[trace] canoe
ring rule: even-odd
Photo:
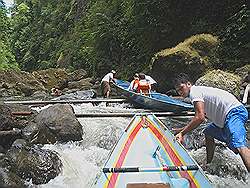
[[[193,105],[190,104],[182,101],[157,92],[151,92],[150,96],[146,96],[129,90],[128,89],[130,83],[122,80],[116,80],[116,82],[114,85],[122,95],[126,97],[130,103],[131,103],[138,107],[155,110],[160,111],[180,112],[193,110]]]
[[[174,140],[174,136],[172,134],[156,116],[152,114],[136,114],[133,118],[125,130],[117,143],[111,152],[97,181],[96,186],[99,188],[104,187],[131,188],[152,187],[156,188],[171,187],[185,188],[189,187],[191,188],[204,187],[208,188],[212,187],[211,182],[208,180],[200,166],[192,158],[181,144]]]

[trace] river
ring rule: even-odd
[[[84,131],[83,140],[79,142],[72,142],[61,144],[45,145],[44,148],[58,152],[63,164],[63,168],[61,174],[47,184],[35,186],[30,182],[30,187],[43,188],[89,188],[93,187],[110,151],[119,138],[122,132],[129,123],[131,118],[80,118],[78,119],[82,126]],[[250,187],[250,175],[246,170],[239,156],[233,153],[222,145],[220,145],[216,151],[213,161],[205,172],[208,177],[214,186],[220,188],[237,187],[241,188]],[[109,104],[107,107],[105,103],[101,103],[100,105],[96,106],[89,104],[73,105],[75,112],[80,113],[94,112],[98,113],[105,112],[129,112],[133,111],[137,112],[138,110],[130,108],[130,105],[126,104]],[[194,134],[186,135],[186,143],[185,145],[191,155],[195,158],[198,163],[205,159],[205,146],[204,148],[200,129],[194,131]],[[170,128],[184,125],[188,120],[188,118],[166,118],[162,120],[165,125]],[[250,133],[248,133],[248,138],[250,138]]]

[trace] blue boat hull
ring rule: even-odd
[[[121,94],[127,98],[129,102],[133,104],[137,107],[145,108],[160,111],[180,112],[193,110],[193,105],[184,102],[180,100],[175,99],[163,94],[155,92],[152,92],[150,96],[141,95],[141,94],[133,92],[128,90],[129,84],[128,82],[120,80],[116,80],[116,84],[114,84]]]

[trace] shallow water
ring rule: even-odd
[[[45,145],[44,147],[58,152],[63,164],[62,173],[57,177],[46,184],[37,186],[32,185],[29,187],[54,188],[86,188],[93,187],[104,164],[108,157],[110,151],[119,138],[122,132],[129,123],[131,118],[115,118],[79,118],[80,123],[82,124],[84,133],[83,140],[79,142],[72,142],[61,144]],[[220,146],[216,151],[214,159],[207,171],[205,172],[214,186],[219,188],[232,187],[250,187],[250,176],[247,172],[239,156],[237,156],[227,149]],[[105,102],[97,106],[93,106],[90,104],[75,105],[73,106],[76,113],[96,112],[130,112],[132,111],[127,104],[113,104],[107,108]],[[205,148],[200,146],[203,145],[201,137],[197,133],[195,136],[191,134],[186,137],[186,147],[190,149],[189,152],[195,158],[198,163],[204,159],[205,155]],[[183,125],[187,122],[189,118],[167,118],[162,120],[167,127],[171,128]],[[133,109],[135,112],[142,111]],[[248,139],[250,136],[248,132]]]

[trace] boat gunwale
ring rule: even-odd
[[[171,98],[170,96],[160,93],[156,93],[154,94],[158,94],[168,98],[172,100],[174,101],[171,101],[165,101],[157,98],[153,98],[149,96],[143,95],[139,93],[133,92],[135,91],[130,91],[119,85],[115,83],[114,85],[120,89],[130,94],[136,95],[136,96],[149,99],[152,100],[154,100],[161,103],[165,105],[167,103],[168,105],[182,107],[182,108],[186,108],[187,112],[188,111],[193,109],[193,106],[190,104],[177,99]],[[132,100],[131,98],[134,96],[129,97],[125,96],[130,100]],[[176,101],[178,101],[178,103],[176,103],[173,102]],[[183,106],[182,104],[178,104],[181,103],[183,103]]]

